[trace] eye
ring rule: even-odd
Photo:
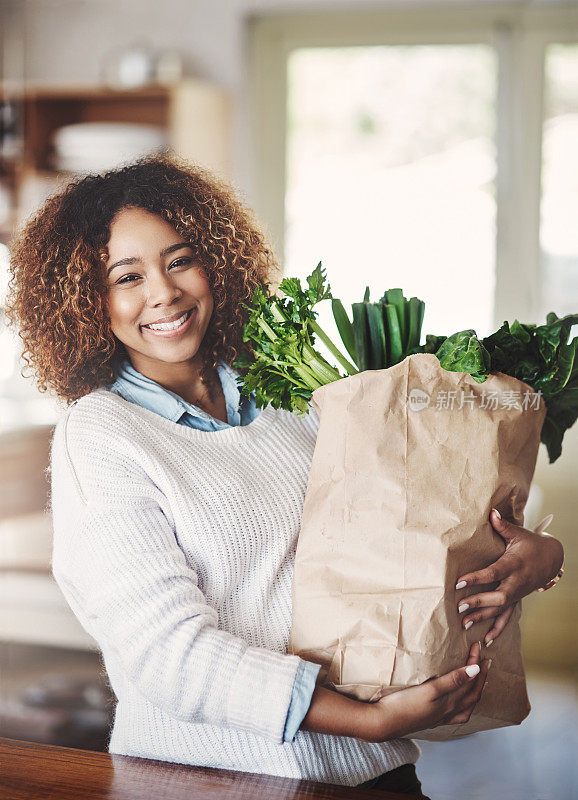
[[[117,281],[116,280],[116,284],[128,284],[134,282],[142,277],[141,275],[132,273],[124,276]],[[177,259],[169,265],[169,270],[173,267],[186,266],[192,263],[193,259],[190,257],[182,257]]]
[[[173,267],[174,266],[186,265],[191,263],[192,262],[192,258],[188,257],[181,257],[170,264],[169,269]]]
[[[127,283],[134,282],[134,281],[130,279],[136,278],[137,279],[141,277],[140,275],[134,274],[130,274],[124,276],[115,283],[119,284],[123,284]]]

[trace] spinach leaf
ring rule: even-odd
[[[578,323],[578,314],[558,318],[554,312],[549,312],[545,325],[524,324],[516,320],[512,323],[504,322],[496,332],[479,341],[473,330],[460,332],[447,338],[428,335],[421,352],[435,353],[443,367],[451,371],[461,371],[469,373],[477,382],[483,382],[490,372],[501,372],[516,378],[532,387],[535,392],[539,392],[546,404],[546,415],[541,434],[541,440],[547,448],[550,464],[560,456],[564,433],[578,420],[578,337],[568,341],[572,326]]]
[[[435,353],[439,360],[442,367],[449,371],[456,371],[469,373],[477,383],[481,383],[486,380],[490,369],[490,358],[489,353],[477,337],[474,330],[466,330],[454,334],[446,339]]]

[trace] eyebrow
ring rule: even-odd
[[[132,265],[138,263],[142,263],[142,259],[135,257],[131,257],[123,259],[116,262],[107,269],[106,278],[114,268],[119,266]],[[160,256],[163,257],[185,247],[192,248],[192,244],[184,242],[180,243],[177,243],[166,248],[160,251]]]

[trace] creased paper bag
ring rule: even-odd
[[[357,699],[370,701],[464,665],[471,643],[483,639],[493,621],[478,622],[465,632],[457,612],[458,600],[492,587],[454,590],[459,575],[490,565],[504,552],[504,542],[489,525],[489,510],[495,506],[505,518],[523,525],[523,513],[535,467],[545,406],[540,394],[516,379],[499,373],[478,384],[467,374],[444,371],[435,355],[418,354],[389,369],[364,372],[317,389],[312,397],[321,422],[310,473],[294,567],[292,629],[288,651],[323,666],[320,674],[324,684]],[[468,723],[437,728],[413,734],[412,738],[442,740],[521,722],[530,712],[521,652],[518,604],[505,630],[490,648],[493,662],[482,697]]]

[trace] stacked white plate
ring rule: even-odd
[[[162,127],[132,123],[93,122],[68,125],[60,128],[53,134],[52,141],[54,152],[53,165],[55,169],[72,172],[89,173],[102,172],[126,164],[161,148],[167,146],[167,135]]]

